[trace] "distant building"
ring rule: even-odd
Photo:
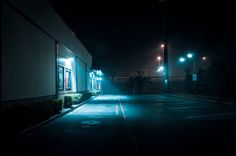
[[[61,95],[73,92],[90,90],[91,84],[90,86],[89,74],[92,61],[92,57],[85,47],[80,42],[72,31],[56,13],[46,0],[5,0],[1,2],[2,23],[1,30],[2,49],[1,56],[1,103],[9,103],[21,100],[53,99]]]

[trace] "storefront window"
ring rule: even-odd
[[[64,89],[64,68],[61,66],[59,66],[58,69],[58,85],[59,91],[63,91]]]
[[[71,70],[67,69],[66,68],[65,82],[65,86],[66,90],[71,90],[72,89],[71,76]]]

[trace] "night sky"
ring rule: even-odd
[[[156,71],[158,63],[156,59],[157,55],[162,55],[163,49],[159,48],[163,40],[162,6],[159,0],[127,1],[118,1],[114,0],[108,1],[93,1],[89,0],[83,1],[61,0],[51,0],[50,2],[54,8],[58,13],[71,28],[80,40],[93,56],[93,66],[100,68],[107,73],[117,72],[120,75],[128,75],[128,73],[140,70],[145,70],[148,75],[153,76],[161,76]],[[198,57],[206,56],[209,61],[204,63],[198,59],[198,67],[206,68],[213,60],[226,59],[233,42],[235,42],[234,36],[235,32],[235,9],[229,6],[234,6],[225,1],[208,3],[206,1],[184,2],[174,2],[166,1],[167,11],[166,16],[167,22],[167,34],[170,69],[170,77],[183,76],[183,70],[188,65],[180,65],[177,60],[179,56],[183,55],[188,50],[194,51]]]

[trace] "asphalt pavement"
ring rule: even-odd
[[[181,98],[163,95],[102,95],[97,97],[65,115],[52,121],[45,125],[33,131],[21,135],[5,143],[7,145],[6,149],[7,155],[94,155],[165,155],[181,154],[184,155],[213,155],[217,154],[224,155],[236,155],[236,106],[195,99]]]

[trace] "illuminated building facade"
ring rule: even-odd
[[[56,13],[46,0],[5,0],[1,2],[1,15],[2,19],[1,36],[2,42],[1,65],[1,103],[7,103],[13,101],[24,100],[51,99],[59,97],[64,94],[81,91],[90,90],[89,78],[89,74],[92,62],[92,57],[73,32]]]

